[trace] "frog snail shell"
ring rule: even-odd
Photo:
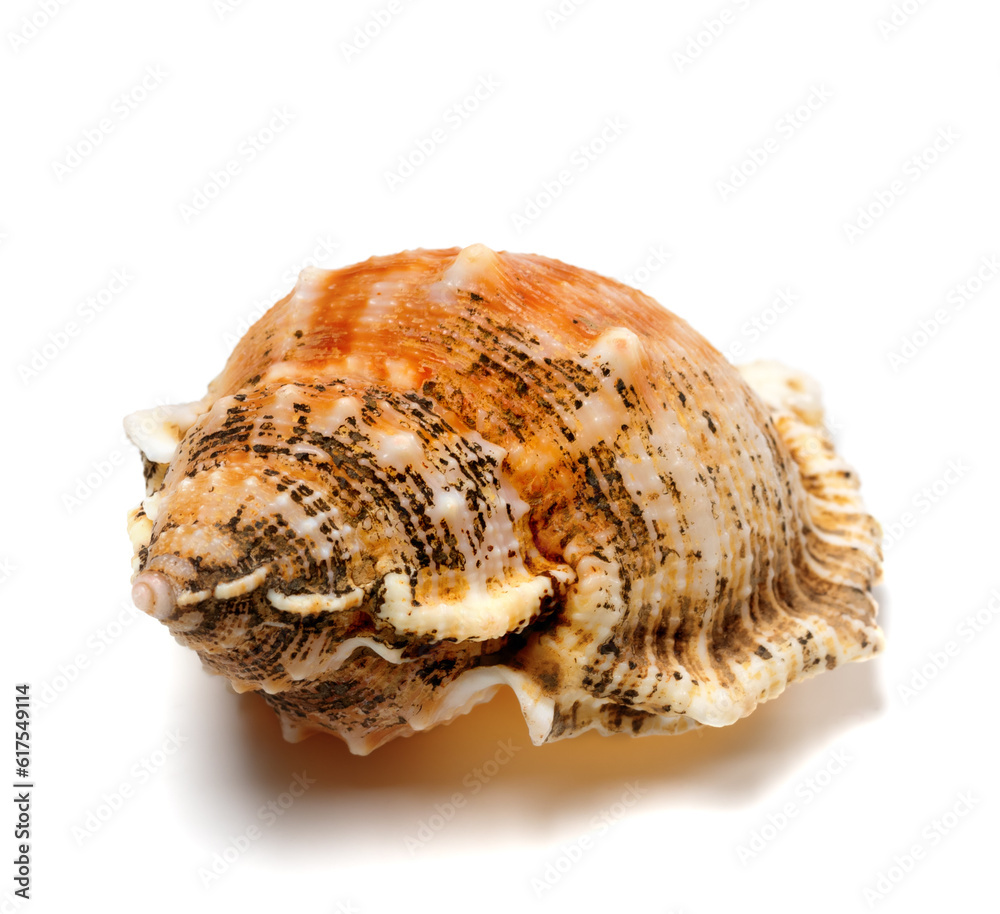
[[[241,691],[258,689],[279,714],[289,739],[317,729],[334,731],[357,753],[456,717],[507,685],[516,693],[535,744],[585,732],[676,733],[698,725],[729,725],[800,678],[876,653],[883,645],[870,588],[880,576],[879,526],[861,505],[857,477],[832,450],[812,381],[771,363],[736,369],[686,323],[643,294],[612,280],[540,256],[499,253],[477,244],[464,249],[410,251],[333,271],[306,269],[292,292],[250,328],[201,402],[133,414],[125,425],[146,460],[147,498],[130,514],[135,602]]]

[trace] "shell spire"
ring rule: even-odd
[[[641,293],[612,280],[540,256],[498,253],[476,244],[464,249],[409,251],[336,270],[304,270],[294,290],[248,330],[201,402],[129,417],[125,426],[145,457],[148,497],[130,514],[135,602],[241,691],[258,690],[279,714],[290,739],[318,729],[335,732],[357,753],[452,719],[505,687],[515,690],[535,744],[585,732],[667,733],[732,723],[797,680],[876,653],[883,645],[870,588],[881,576],[880,527],[861,505],[857,478],[826,437],[814,382],[771,362],[736,368],[682,320]]]

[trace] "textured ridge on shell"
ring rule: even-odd
[[[685,322],[632,288],[541,256],[497,253],[478,245],[463,250],[411,251],[333,271],[305,270],[294,290],[251,327],[201,402],[131,416],[125,425],[146,460],[147,497],[130,515],[136,602],[240,691],[259,690],[278,712],[289,739],[316,729],[335,731],[356,753],[452,719],[507,686],[516,692],[535,744],[584,732],[670,733],[732,723],[800,678],[876,653],[882,645],[871,588],[880,576],[880,527],[862,508],[856,475],[834,452],[812,380],[769,362],[734,368]]]

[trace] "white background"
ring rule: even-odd
[[[559,22],[546,3],[400,0],[368,46],[347,50],[383,3],[69,3],[55,12],[18,0],[2,11],[0,241],[5,407],[0,544],[4,688],[29,681],[34,689],[32,911],[575,911],[615,907],[645,912],[985,910],[994,883],[997,612],[996,441],[997,256],[1000,173],[998,5],[987,1],[890,2],[583,2]],[[251,317],[290,289],[294,273],[310,256],[329,268],[410,247],[474,244],[544,254],[636,283],[740,359],[774,355],[820,379],[839,449],[859,470],[867,503],[887,529],[886,583],[877,591],[889,649],[877,660],[818,676],[726,730],[638,740],[593,736],[533,749],[510,694],[452,725],[355,758],[333,737],[287,745],[259,697],[234,695],[152,620],[129,611],[127,511],[143,494],[139,454],[122,439],[121,417],[138,408],[199,398]],[[266,813],[301,772],[315,783],[278,818]],[[431,154],[399,182],[399,167],[430,139]],[[2,867],[2,912],[15,910],[8,862]],[[238,168],[220,193],[215,175],[232,159]],[[128,285],[92,301],[120,271]],[[499,739],[517,747],[496,766]],[[633,784],[639,802],[615,807]],[[14,781],[9,741],[3,775]],[[4,854],[15,852],[6,818]]]

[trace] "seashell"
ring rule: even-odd
[[[356,753],[453,719],[507,686],[515,691],[535,745],[584,732],[655,734],[731,724],[797,680],[876,653],[884,645],[870,589],[881,575],[880,528],[862,507],[857,476],[833,451],[812,380],[770,362],[736,368],[683,321],[642,293],[604,277],[539,256],[499,253],[477,244],[465,249],[410,251],[333,271],[306,269],[294,289],[250,328],[200,402],[134,414],[124,424],[144,458],[148,495],[129,515],[135,602],[239,691],[258,690],[280,716],[286,738],[332,730]]]

